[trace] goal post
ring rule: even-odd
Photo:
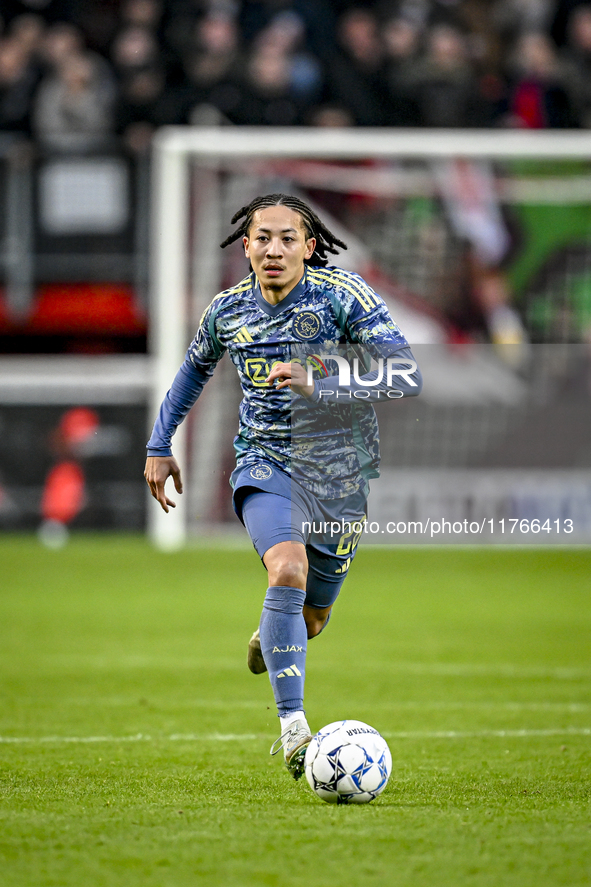
[[[494,162],[516,160],[555,161],[588,161],[591,157],[591,143],[587,133],[572,131],[496,131],[284,128],[164,127],[153,138],[153,154],[150,345],[153,367],[150,422],[154,419],[161,401],[183,359],[202,310],[224,283],[219,244],[230,220],[220,217],[221,198],[218,171],[241,164],[248,181],[248,163],[255,163],[255,179],[264,163],[284,163],[276,178],[285,177],[291,163],[306,161],[331,161],[340,165],[368,161],[389,162],[408,161],[437,162],[451,157]],[[166,515],[153,500],[149,507],[149,534],[156,547],[175,550],[187,541],[189,520],[188,492],[176,497],[177,507]],[[221,419],[201,429],[182,426],[174,437],[175,454],[183,468],[190,462],[190,451],[205,460],[208,453],[199,451],[199,433],[204,435],[209,453],[215,452],[223,424]],[[211,495],[207,488],[208,469],[202,471],[203,496]]]

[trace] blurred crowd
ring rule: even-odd
[[[571,128],[591,127],[591,4],[574,0],[378,0],[374,2],[328,0],[4,0],[0,6],[0,130],[31,134],[41,145],[60,150],[91,150],[120,135],[132,151],[144,150],[155,128],[165,124],[209,123],[263,125]]]

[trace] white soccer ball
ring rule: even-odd
[[[326,725],[312,739],[305,754],[305,773],[308,783],[317,796],[330,804],[369,803],[384,790],[392,770],[392,757],[387,743],[377,730],[359,720],[343,720]]]

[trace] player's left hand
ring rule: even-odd
[[[289,363],[280,363],[275,365],[267,377],[266,382],[271,385],[277,380],[279,380],[276,389],[291,387],[292,391],[305,397],[310,397],[314,391],[314,383],[308,385],[307,372],[302,363],[294,362]]]

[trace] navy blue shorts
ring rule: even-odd
[[[331,607],[338,595],[356,551],[366,518],[366,492],[362,491],[341,499],[319,499],[295,482],[291,477],[269,462],[259,461],[235,470],[232,476],[234,509],[246,528],[261,560],[270,547],[285,541],[296,541],[305,544],[308,561],[308,576],[306,592],[306,605],[321,608]]]

